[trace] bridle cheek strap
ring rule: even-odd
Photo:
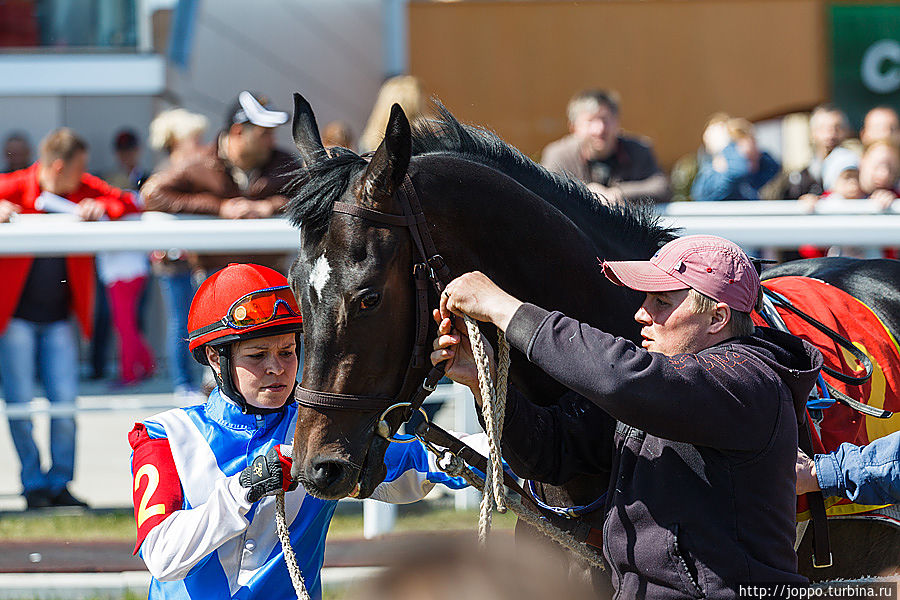
[[[309,407],[333,410],[351,410],[363,412],[375,412],[381,410],[391,402],[393,398],[382,396],[372,396],[335,393],[311,390],[298,385],[295,391],[295,398],[299,404]]]
[[[410,404],[405,411],[404,422],[417,411],[443,374],[445,366],[443,362],[432,368],[425,380],[404,402],[401,398],[407,388],[413,371],[428,365],[429,347],[427,337],[431,317],[428,301],[428,287],[429,281],[438,294],[443,290],[446,281],[450,279],[450,272],[443,259],[438,253],[428,230],[427,221],[408,173],[397,195],[403,214],[397,215],[343,202],[334,202],[333,211],[389,226],[408,228],[420,261],[414,261],[412,275],[414,280],[416,311],[415,340],[408,367],[397,395],[393,397],[347,394],[312,390],[298,386],[295,395],[297,402],[304,406],[329,410],[381,411],[395,404],[406,402]]]

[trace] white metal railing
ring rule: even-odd
[[[764,215],[781,216],[805,216],[811,214],[802,203],[792,200],[782,200],[778,201],[731,201],[709,202],[676,202],[658,205],[657,210],[661,213],[671,217],[707,216],[760,216]],[[900,202],[886,211],[882,211],[876,203],[870,200],[838,200],[825,198],[816,203],[812,214],[818,215],[839,214],[843,215],[900,214]]]
[[[868,200],[832,200],[824,199],[815,205],[813,212],[797,201],[758,201],[684,202],[659,205],[656,209],[667,225],[681,228],[681,234],[706,233],[720,235],[744,247],[795,248],[805,244],[820,246],[840,245],[874,247],[897,245],[900,241],[900,202],[883,212],[876,203]]]
[[[13,223],[0,224],[0,255],[30,254],[34,255],[87,254],[109,251],[148,251],[175,248],[210,253],[296,251],[299,240],[298,230],[281,218],[236,220],[209,218],[189,218],[154,212],[145,212],[138,218],[109,221],[82,222],[75,216],[60,214],[17,215]]]
[[[32,254],[46,255],[128,250],[137,251],[176,248],[208,253],[296,251],[299,243],[298,231],[282,218],[239,220],[208,218],[186,218],[160,213],[147,212],[136,219],[118,221],[82,222],[69,215],[19,215],[14,223],[0,224],[0,255]],[[806,213],[801,205],[794,201],[719,202],[688,202],[660,205],[657,209],[667,225],[681,228],[682,234],[709,233],[720,235],[746,247],[796,247],[803,244],[830,245],[892,246],[900,243],[900,206],[881,213],[871,201],[823,201],[817,204],[814,214]]]

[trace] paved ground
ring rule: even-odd
[[[76,418],[78,423],[75,478],[70,487],[73,494],[97,508],[118,508],[131,506],[130,447],[126,437],[135,422],[178,404],[161,377],[127,390],[113,389],[109,382],[82,381],[78,405],[82,410]],[[0,506],[0,511],[25,509],[24,499],[20,496],[21,490],[18,460],[10,437],[6,415],[0,413]],[[45,413],[34,415],[35,437],[44,457],[48,457],[49,416]],[[37,399],[36,407],[49,407],[45,399]]]

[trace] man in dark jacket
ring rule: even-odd
[[[283,190],[297,164],[291,155],[274,147],[274,129],[287,121],[287,113],[270,109],[266,98],[243,91],[227,113],[225,126],[214,145],[194,158],[173,166],[150,177],[142,188],[147,210],[175,213],[205,214],[232,219],[261,218],[271,217],[288,202]],[[245,257],[209,255],[200,257],[201,265],[208,274]],[[253,261],[283,272],[285,268],[283,255],[255,255]]]
[[[668,243],[649,261],[605,262],[604,273],[615,283],[648,293],[635,318],[643,326],[641,347],[569,318],[520,301],[502,291],[481,273],[467,273],[449,284],[441,299],[439,332],[431,362],[448,361],[447,375],[469,386],[480,402],[470,349],[450,320],[451,313],[494,323],[529,360],[576,393],[563,396],[553,408],[536,407],[513,389],[508,395],[503,435],[503,455],[518,475],[558,485],[578,473],[593,473],[610,451],[593,430],[564,415],[602,409],[618,420],[603,535],[604,553],[619,598],[736,598],[739,584],[753,582],[802,582],[793,545],[795,534],[795,464],[797,437],[797,407],[804,405],[823,360],[819,351],[790,334],[754,327],[749,317],[761,298],[759,278],[750,260],[735,244],[714,236],[690,236]]]
[[[574,96],[567,107],[570,134],[550,144],[543,150],[541,164],[549,170],[581,180],[596,194],[611,203],[633,203],[641,201],[665,202],[670,199],[668,179],[659,167],[649,144],[644,140],[622,134],[619,125],[619,104],[613,93],[601,90],[588,90]]]

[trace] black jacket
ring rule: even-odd
[[[505,456],[517,474],[559,484],[579,473],[600,473],[609,451],[591,413],[599,408],[618,420],[604,532],[604,551],[619,598],[735,598],[740,582],[802,582],[794,550],[796,497],[794,469],[797,445],[797,408],[804,405],[823,361],[820,352],[800,338],[762,327],[753,336],[732,339],[697,353],[669,357],[652,352],[561,315],[525,303],[515,314],[507,329],[506,338],[533,363],[584,398],[564,396],[554,408],[534,406],[514,391],[509,395],[503,433]],[[587,415],[581,420],[569,418],[573,411]]]

